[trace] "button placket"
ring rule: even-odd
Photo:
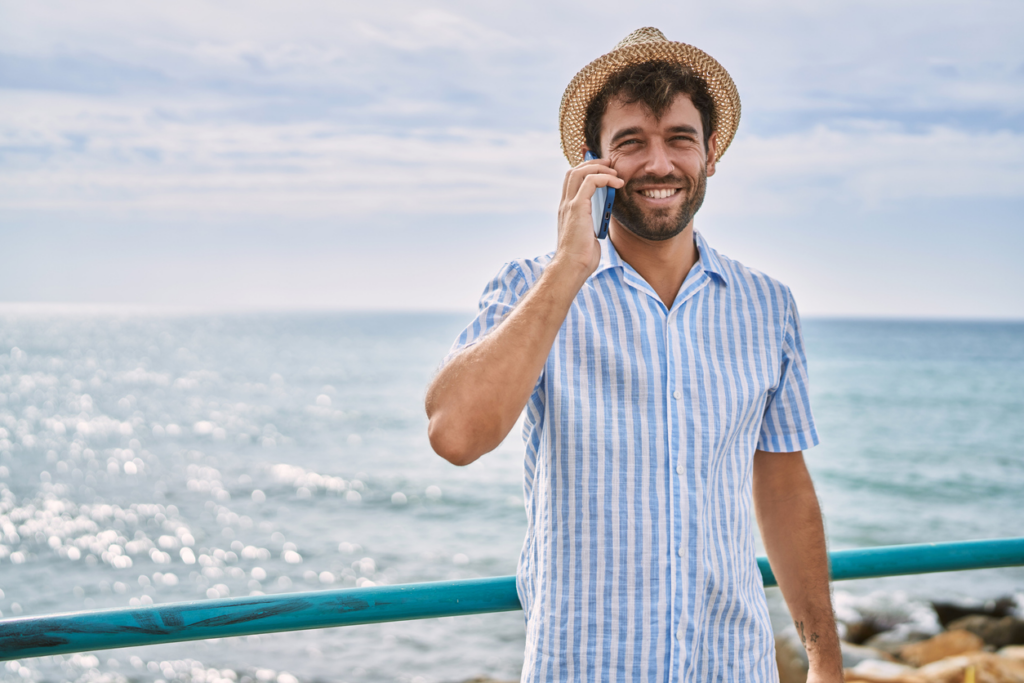
[[[685,496],[686,467],[682,444],[686,441],[683,434],[684,424],[681,418],[680,404],[683,394],[680,388],[682,363],[678,324],[682,309],[679,305],[672,307],[667,316],[665,335],[668,365],[666,374],[665,395],[669,441],[669,468],[677,474],[672,483],[675,496]],[[680,500],[675,497],[672,507],[672,525],[673,531],[671,545],[675,547],[675,552],[669,549],[670,565],[673,575],[673,585],[677,587],[686,571],[685,566],[683,536]],[[672,595],[669,623],[673,624],[677,643],[684,641],[686,632],[685,605],[677,602],[678,596]],[[681,654],[678,644],[673,650],[670,666],[675,667]]]
[[[677,476],[670,483],[671,535],[669,541],[668,562],[673,592],[669,604],[669,622],[673,627],[677,643],[682,640],[682,630],[680,630],[680,615],[675,593],[679,590],[682,551],[679,525],[681,521],[678,496],[682,494],[682,479],[685,469],[680,459],[679,446],[679,434],[674,432],[678,427],[678,409],[677,405],[679,390],[671,388],[678,383],[676,372],[679,361],[677,333],[673,325],[679,312],[674,309],[668,311],[664,321],[665,327],[664,332],[666,365],[664,403],[666,413],[668,469],[670,473],[673,468]],[[670,657],[670,667],[674,668],[680,655],[677,644],[672,650]],[[673,546],[677,549],[672,551]]]

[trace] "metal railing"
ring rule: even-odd
[[[0,661],[30,657],[184,641],[383,622],[520,610],[514,576],[492,578],[305,592],[276,595],[207,600],[56,615],[0,620]],[[830,555],[832,580],[843,580],[1024,565],[1024,538],[1016,538],[912,545],[833,551]],[[766,586],[777,585],[766,557],[756,558]]]

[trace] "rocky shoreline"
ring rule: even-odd
[[[846,683],[1024,683],[1024,595],[977,603],[923,602],[907,599],[904,594],[879,593],[864,596],[837,593],[835,597],[837,622],[841,636]],[[789,627],[776,636],[776,649],[781,683],[805,683],[807,676],[807,656],[794,627]],[[461,683],[514,683],[485,677],[475,677]]]
[[[921,603],[878,594],[864,597],[837,595],[836,613],[843,650],[843,661],[847,683],[1024,683],[1024,605],[1018,605],[1018,598],[1008,597],[976,604],[935,602]],[[805,683],[807,675],[807,656],[794,628],[788,628],[776,636],[777,656],[781,683]]]

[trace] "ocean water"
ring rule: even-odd
[[[430,452],[421,400],[437,364],[470,316],[450,314],[313,314],[192,317],[8,311],[0,318],[0,611],[6,617],[230,596],[513,574],[525,527],[518,429],[501,447],[468,468],[454,468]],[[812,401],[823,443],[806,455],[820,495],[832,549],[1024,535],[1024,323],[806,320],[805,333],[813,387]],[[246,637],[21,660],[0,666],[1,680],[96,681],[462,681],[478,676],[518,679],[524,629],[520,612]],[[1017,568],[849,582],[836,586],[839,601],[914,602],[934,598],[983,599],[1024,592],[1024,569]],[[768,591],[776,625],[786,625],[786,611],[776,588]]]

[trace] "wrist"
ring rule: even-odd
[[[843,661],[841,644],[836,633],[834,637],[827,637],[833,634],[827,632],[826,637],[818,640],[813,644],[804,642],[808,660],[808,673],[812,676],[808,680],[821,681],[842,680],[843,670]]]
[[[580,259],[557,253],[545,270],[545,278],[564,285],[572,289],[574,296],[596,269],[596,264],[592,264]]]

